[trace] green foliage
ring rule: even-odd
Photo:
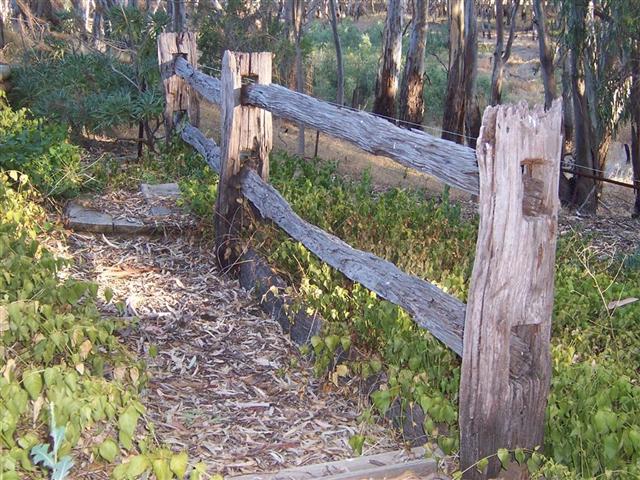
[[[344,89],[346,102],[349,103],[355,89],[359,90],[361,96],[364,100],[364,107],[371,106],[375,87],[375,76],[371,72],[376,72],[381,46],[380,40],[382,24],[378,22],[362,33],[351,21],[346,20],[339,23],[338,27],[342,49],[344,66],[345,84]],[[314,96],[331,101],[336,101],[337,70],[335,50],[331,28],[327,23],[315,22],[312,26],[306,38],[312,49],[311,59],[314,66]]]
[[[122,320],[103,317],[98,310],[100,299],[97,284],[62,277],[61,272],[71,261],[56,257],[39,242],[39,237],[47,229],[45,212],[32,200],[39,198],[30,188],[25,177],[13,172],[1,172],[0,177],[0,452],[0,471],[5,479],[40,478],[49,472],[54,480],[66,479],[72,466],[71,457],[81,457],[83,464],[93,461],[87,451],[98,459],[117,465],[113,471],[113,478],[130,479],[155,473],[158,478],[183,478],[188,467],[186,455],[160,448],[152,442],[153,425],[144,420],[144,406],[140,403],[139,392],[146,382],[144,367],[118,340],[115,330],[123,324]],[[191,478],[201,478],[204,466],[199,464],[191,468]],[[104,299],[112,302],[113,293],[105,290]],[[53,442],[48,442],[49,432]]]
[[[231,0],[226,3],[223,11],[212,12],[208,10],[198,17],[199,22],[198,29],[199,33],[198,46],[202,53],[200,63],[209,67],[220,68],[223,54],[225,50],[248,52],[255,52],[268,51],[274,53],[273,65],[279,65],[284,62],[289,62],[294,54],[294,47],[288,40],[284,31],[284,23],[280,22],[272,11],[273,5],[266,3],[261,3],[259,7],[241,0]],[[213,76],[219,76],[214,72]]]
[[[344,19],[339,23],[338,28],[342,47],[345,77],[345,103],[350,104],[356,95],[361,99],[354,107],[368,109],[372,107],[375,91],[375,78],[382,46],[383,21],[377,21],[365,30],[360,30],[350,19]],[[430,25],[427,35],[427,51],[425,67],[425,79],[424,94],[426,111],[425,116],[427,123],[440,124],[443,114],[447,80],[447,71],[446,64],[448,57],[447,35],[446,28],[440,25]],[[337,70],[335,50],[331,28],[327,22],[313,22],[305,38],[311,49],[311,62],[314,67],[314,77],[313,92],[314,96],[330,101],[336,101]],[[408,51],[408,35],[403,38],[403,52]],[[484,96],[485,87],[480,80],[479,89],[481,100]]]
[[[4,103],[0,97],[0,169],[7,170],[17,170],[28,175],[32,182],[47,195],[58,195],[69,196],[77,192],[82,182],[80,163],[80,152],[79,148],[69,143],[67,137],[67,129],[61,125],[30,117],[29,112],[25,109],[14,110]]]
[[[606,307],[610,301],[640,296],[640,271],[624,267],[625,259],[602,259],[576,233],[559,238],[552,343],[553,377],[549,402],[544,450],[539,452],[514,451],[508,453],[539,477],[575,479],[602,475],[614,478],[638,478],[640,457],[640,374],[628,366],[640,363],[640,302],[611,311]],[[257,238],[281,271],[288,272],[297,287],[301,303],[327,320],[324,332],[311,340],[316,372],[320,376],[342,367],[335,364],[336,355],[351,348],[347,371],[366,378],[384,371],[387,380],[370,398],[375,409],[382,415],[396,399],[419,404],[426,413],[425,432],[447,453],[457,450],[457,396],[460,376],[459,359],[424,330],[417,328],[406,312],[382,300],[358,284],[352,283],[308,252],[303,246],[271,228],[261,230]],[[397,264],[401,269],[430,280],[464,301],[466,297],[476,238],[476,223],[462,220],[458,207],[446,198],[429,199],[422,193],[392,189],[381,193],[373,191],[367,177],[355,184],[338,179],[332,166],[279,155],[272,155],[272,181],[301,216],[358,248],[372,252]],[[505,451],[495,453],[506,462]]]
[[[59,45],[56,49],[35,50],[29,53],[13,74],[12,98],[17,105],[29,107],[35,114],[72,126],[79,133],[85,128],[97,133],[105,133],[116,137],[116,129],[142,122],[159,121],[163,112],[164,98],[158,72],[156,39],[169,20],[164,13],[147,14],[136,8],[113,7],[108,13],[107,17],[111,27],[109,43],[117,46],[117,50],[85,52],[72,50],[72,43]]]

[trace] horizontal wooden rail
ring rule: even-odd
[[[296,214],[280,193],[259,177],[253,170],[244,169],[240,177],[242,193],[256,208],[263,218],[271,220],[322,260],[353,281],[361,284],[381,297],[405,309],[419,326],[426,329],[461,357],[466,305],[427,281],[405,273],[392,263],[367,252],[356,249],[334,236],[305,221]],[[186,123],[181,132],[182,139],[196,149],[213,169],[220,172],[220,148],[198,129]],[[529,369],[530,358],[526,345],[520,338],[514,335],[511,339],[511,373],[515,378]]]
[[[259,107],[271,112],[276,116],[297,122],[353,144],[371,154],[385,156],[404,166],[435,177],[447,185],[475,194],[479,193],[478,170],[474,150],[470,148],[419,131],[400,128],[388,121],[366,112],[355,111],[330,104],[301,93],[294,92],[284,87],[273,84],[268,85],[248,84],[243,86],[241,100],[243,104]],[[216,104],[220,104],[220,81],[196,70],[183,58],[177,58],[175,64],[175,72],[207,99]]]
[[[220,89],[220,80],[207,75],[193,68],[193,67],[184,57],[176,57],[174,65],[175,73],[186,81],[193,88],[208,101],[220,105],[221,98]]]

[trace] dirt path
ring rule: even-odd
[[[212,245],[199,234],[153,238],[132,238],[75,233],[69,237],[69,252],[76,259],[73,276],[98,282],[102,288],[111,287],[117,298],[126,299],[126,315],[139,317],[139,324],[133,323],[123,334],[124,341],[146,361],[151,379],[143,399],[160,441],[175,448],[188,450],[192,459],[205,461],[212,470],[228,475],[279,470],[283,468],[353,457],[348,441],[353,434],[366,434],[365,454],[400,448],[390,432],[377,425],[359,425],[355,417],[362,409],[349,386],[340,389],[322,383],[310,375],[310,366],[300,355],[297,348],[284,336],[278,324],[264,316],[255,302],[235,281],[221,276],[215,264]]]

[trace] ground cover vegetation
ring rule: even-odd
[[[135,478],[153,473],[157,479],[207,478],[203,464],[190,465],[186,453],[172,450],[158,443],[151,423],[147,421],[140,393],[147,381],[144,364],[133,356],[118,338],[118,329],[135,324],[135,318],[124,317],[124,304],[107,288],[100,291],[97,284],[68,278],[67,268],[73,261],[48,247],[65,242],[63,232],[42,207],[43,197],[37,186],[50,193],[51,186],[70,185],[56,192],[66,194],[78,186],[62,166],[78,166],[79,148],[68,143],[59,126],[44,126],[42,120],[29,117],[24,110],[15,111],[4,105],[0,111],[0,143],[2,150],[0,162],[0,475],[4,480],[49,477],[61,480],[69,477],[71,471],[106,471],[115,479]]]
[[[71,465],[105,462],[115,478],[133,478],[152,472],[159,478],[201,477],[204,466],[187,467],[185,455],[156,444],[139,395],[145,384],[144,365],[134,360],[118,340],[117,328],[130,320],[118,316],[120,305],[108,290],[100,293],[96,285],[64,278],[67,262],[46,249],[46,236],[59,235],[40,205],[43,196],[68,197],[84,189],[136,188],[141,181],[180,180],[185,206],[209,222],[216,194],[216,176],[177,139],[167,148],[157,144],[162,107],[154,39],[170,20],[161,10],[150,16],[137,9],[115,8],[106,15],[110,34],[93,39],[77,34],[78,24],[61,15],[42,47],[30,49],[15,74],[12,101],[31,110],[3,107],[0,111],[0,255],[3,271],[0,281],[0,422],[1,472],[8,478],[41,478],[54,470],[62,478]],[[502,460],[511,454],[548,478],[638,478],[640,471],[639,303],[608,309],[609,302],[640,295],[640,252],[614,257],[592,246],[589,238],[578,231],[562,235],[558,248],[552,346],[553,374],[547,414],[546,443],[538,452],[495,452]],[[380,388],[371,395],[371,407],[361,414],[362,421],[374,421],[396,402],[420,405],[427,415],[423,426],[431,441],[449,455],[458,449],[457,401],[460,373],[460,360],[425,331],[417,328],[406,313],[341,276],[277,230],[261,225],[253,239],[271,262],[287,275],[300,303],[327,319],[325,330],[305,350],[314,356],[316,374],[333,379],[350,376],[382,378]],[[302,217],[355,246],[392,261],[405,271],[429,280],[464,301],[472,268],[477,222],[445,194],[397,189],[378,190],[366,174],[360,181],[341,180],[333,164],[304,160],[279,152],[272,155],[272,182]],[[285,65],[296,55],[287,30],[274,12],[249,12],[243,2],[229,2],[225,12],[202,17],[200,43],[202,62],[215,69],[224,48],[275,50]],[[337,26],[343,45],[347,102],[356,108],[372,108],[375,95],[375,71],[382,44],[382,21],[363,28],[346,19]],[[336,95],[336,61],[329,28],[324,22],[309,22],[299,48],[308,68],[313,66],[313,94],[331,101]],[[107,159],[88,168],[81,165],[81,149],[71,142],[84,135],[130,136],[126,127],[138,126],[138,137],[150,148],[137,164],[125,164]],[[426,124],[436,123],[446,112],[448,30],[435,25],[428,33],[430,49],[425,68]],[[480,74],[477,83],[480,105],[488,102],[492,80]],[[565,11],[570,33],[581,33],[582,12]],[[374,439],[352,438],[355,452]],[[291,84],[285,67],[275,77],[282,83]],[[351,353],[336,365],[334,361],[339,350]],[[105,305],[113,311],[113,319],[100,314]],[[625,11],[625,23],[636,24]],[[598,13],[611,20],[607,9]]]
[[[512,452],[535,473],[550,478],[637,478],[640,458],[640,397],[639,372],[633,367],[640,359],[640,332],[636,320],[640,312],[638,303],[614,310],[607,307],[610,302],[640,295],[640,270],[637,263],[638,252],[610,257],[590,244],[590,237],[575,229],[560,237],[556,265],[556,286],[552,341],[553,373],[544,447],[535,452]],[[461,360],[426,331],[419,328],[403,310],[383,300],[360,285],[351,282],[280,231],[263,225],[250,238],[289,281],[300,308],[307,308],[326,319],[325,329],[302,351],[313,356],[316,374],[331,380],[342,376],[385,379],[371,397],[371,407],[361,413],[361,421],[377,421],[396,402],[420,405],[427,415],[423,426],[431,441],[449,455],[458,449],[457,406]],[[353,245],[391,261],[408,272],[431,281],[451,294],[465,301],[473,262],[478,220],[464,215],[460,204],[428,192],[397,189],[375,190],[367,174],[359,181],[341,179],[333,165],[274,152],[271,157],[271,181],[299,215]],[[208,218],[213,214],[211,198],[215,198],[215,176],[207,189],[188,187],[186,202]],[[355,450],[376,439],[353,438]],[[339,352],[349,352],[340,362],[335,364]]]

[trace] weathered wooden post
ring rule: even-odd
[[[238,53],[226,51],[223,58],[221,78],[221,118],[222,124],[221,147],[221,169],[215,213],[216,251],[219,262],[223,269],[229,269],[234,265],[240,253],[237,240],[242,228],[244,211],[242,207],[239,186],[236,177],[243,167],[255,169],[264,180],[268,180],[269,170],[269,156],[272,146],[272,117],[270,112],[256,107],[242,105],[242,85],[251,82],[262,84],[271,84],[272,70],[272,53]]]
[[[158,47],[158,59],[160,66],[160,71],[165,93],[165,103],[164,120],[166,137],[169,142],[176,126],[186,111],[190,123],[195,126],[199,126],[199,120],[200,112],[198,95],[185,81],[174,73],[174,61],[177,56],[182,56],[197,69],[197,45],[195,33],[189,32],[167,32],[159,35],[157,43]]]
[[[477,157],[480,175],[480,227],[466,314],[460,395],[461,470],[468,469],[463,478],[480,479],[499,476],[500,463],[495,455],[498,449],[532,448],[542,444],[551,370],[549,347],[553,301],[558,199],[559,164],[562,150],[562,104],[557,100],[547,113],[539,106],[530,111],[526,105],[488,107],[484,114],[483,124],[477,144]],[[528,361],[520,362],[510,356],[510,339],[514,334],[528,346]],[[474,465],[477,461],[492,455],[487,467],[481,474]],[[527,475],[524,471],[515,474]]]

